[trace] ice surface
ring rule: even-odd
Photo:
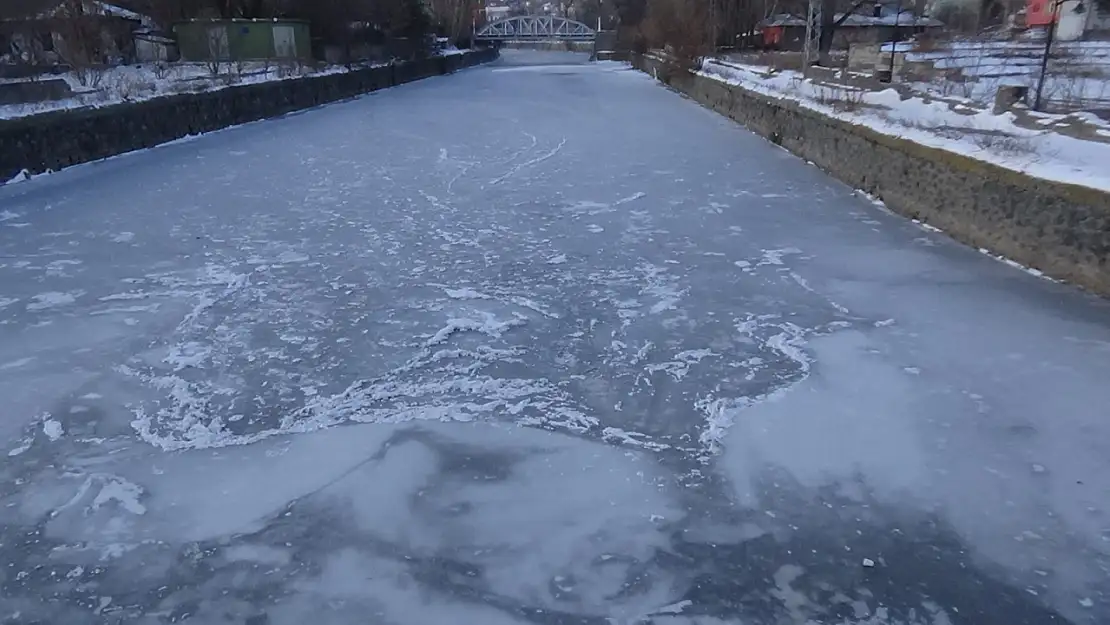
[[[536,623],[783,623],[1031,625],[1106,622],[1107,521],[1110,336],[1107,305],[989,258],[891,214],[780,150],[619,64],[588,65],[580,55],[509,52],[502,62],[0,188],[0,459],[0,619],[56,623]]]

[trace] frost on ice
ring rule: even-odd
[[[999,282],[1000,265],[975,253],[960,255],[932,234],[878,213],[876,206],[621,65],[554,62],[517,71],[476,69],[145,153],[0,189],[0,283],[0,377],[2,453],[0,615],[61,623],[177,621],[341,625],[374,619],[402,624],[645,623],[734,625],[751,620],[736,597],[746,596],[787,622],[941,625],[947,616],[1012,605],[1004,625],[1048,623],[1045,604],[1101,616],[1090,582],[1104,577],[1099,502],[1082,498],[1107,488],[1106,453],[1076,432],[1102,432],[1110,338],[1086,302],[1042,281]],[[892,568],[924,590],[909,599],[883,585],[859,585],[862,555],[886,567],[893,555],[927,548],[930,557]],[[1034,560],[1063,563],[1046,579],[1022,579],[1015,596],[988,571],[1020,576]],[[622,106],[580,106],[583,92]],[[614,135],[638,147],[614,156]],[[983,600],[956,590],[990,587]]]

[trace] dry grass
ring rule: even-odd
[[[856,88],[836,85],[817,85],[816,90],[815,101],[837,111],[846,112],[854,112],[864,108],[864,91]]]
[[[982,150],[1001,155],[1026,157],[1038,154],[1037,148],[1031,138],[1018,136],[994,130],[989,130],[972,127],[962,127],[943,125],[919,121],[909,122],[902,120],[890,119],[907,127],[918,129],[937,136],[955,140],[963,140],[968,139]],[[1038,155],[1048,157],[1053,155],[1042,152]]]
[[[118,75],[106,87],[104,91],[115,95],[120,100],[125,101],[131,101],[154,95],[157,91],[157,86],[152,82],[144,81],[133,76],[125,75]]]
[[[971,137],[974,143],[981,149],[999,154],[1018,156],[1031,155],[1036,152],[1036,148],[1028,138],[1020,137],[1003,133],[972,133]]]
[[[277,77],[284,79],[303,75],[305,72],[305,68],[301,61],[297,59],[283,59],[278,62],[276,69]]]

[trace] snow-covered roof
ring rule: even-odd
[[[841,25],[841,27],[857,27],[898,26],[938,27],[943,26],[942,22],[933,18],[922,16],[917,16],[911,11],[904,11],[899,14],[893,12],[880,16],[873,16],[856,13],[849,15]],[[771,16],[762,22],[760,26],[805,26],[806,22],[805,18],[785,13]],[[834,19],[839,20],[843,17],[844,13],[838,13]]]
[[[880,49],[881,52],[891,52],[893,50],[899,53],[905,53],[912,52],[914,48],[914,44],[912,42],[905,41],[894,43],[889,42],[881,44]]]
[[[63,0],[0,0],[0,20],[27,20],[46,19],[59,16],[60,12],[64,10]],[[145,24],[151,21],[151,18],[131,10],[99,0],[84,0],[83,4],[87,13],[95,15],[105,15],[138,21]]]
[[[97,5],[100,10],[103,14],[135,20],[142,21],[147,17],[131,10],[114,5],[102,2],[95,1],[91,4]]]

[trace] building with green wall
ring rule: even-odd
[[[216,60],[237,61],[271,59],[300,59],[307,60],[311,58],[310,23],[301,20],[269,19],[215,19],[211,20],[191,20],[174,24],[174,30],[182,59],[188,61],[205,61]]]

